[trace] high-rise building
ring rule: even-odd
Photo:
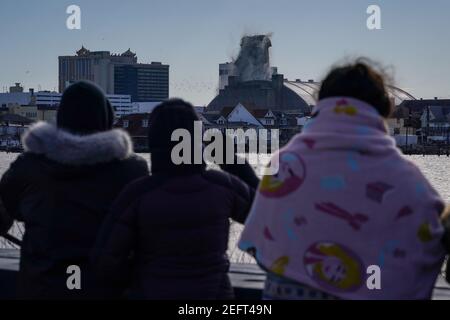
[[[114,66],[117,64],[136,64],[137,60],[136,55],[129,50],[120,55],[116,55],[112,54],[108,51],[90,51],[83,47],[77,51],[75,56],[59,56],[59,90],[61,93],[72,83],[81,80],[89,80],[95,83],[105,91],[105,93],[114,94]]]
[[[153,62],[150,64],[144,64],[138,63],[137,56],[129,49],[125,52],[121,54],[112,54],[108,51],[90,51],[83,47],[77,51],[75,56],[59,56],[59,91],[63,92],[67,86],[74,82],[81,80],[89,80],[95,83],[100,87],[108,94],[130,95],[133,101],[160,101],[168,98],[169,94],[169,66],[158,62]]]
[[[167,99],[169,96],[169,66],[158,62],[153,62],[149,64],[115,65],[114,77],[115,79],[114,92],[117,94],[130,94],[134,102],[148,102],[161,101]]]

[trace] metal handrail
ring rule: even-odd
[[[18,246],[20,247],[22,243],[22,241],[13,236],[9,234],[2,234],[4,235],[0,235],[0,237],[2,237],[13,244]]]

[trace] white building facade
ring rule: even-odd
[[[11,104],[46,106],[58,106],[61,100],[62,94],[55,92],[44,91],[34,92],[31,89],[30,92],[10,93],[0,93],[0,107],[7,107]],[[139,107],[131,101],[131,95],[106,95],[111,104],[114,108],[116,112],[116,116],[119,117],[134,113],[139,113]]]

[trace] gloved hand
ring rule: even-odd
[[[233,142],[229,142],[232,138],[224,134],[223,143],[223,149],[224,163],[220,165],[220,168],[225,171],[238,177],[247,184],[251,187],[255,189],[257,188],[260,180],[256,175],[253,169],[247,161],[236,154],[237,150],[237,145]],[[226,164],[227,152],[233,152],[234,160],[232,164]],[[234,146],[233,150],[227,150],[227,145],[231,145],[232,143]]]

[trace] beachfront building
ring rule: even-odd
[[[263,80],[245,81],[240,81],[239,77],[232,76],[228,77],[228,84],[224,89],[220,90],[218,95],[207,105],[207,112],[215,111],[219,111],[226,107],[235,106],[240,102],[249,109],[270,109],[274,111],[309,113],[315,102],[313,95],[313,90],[314,83],[304,86],[301,82],[296,85],[286,82],[281,74],[272,76],[270,81]]]
[[[445,107],[450,106],[450,99],[440,99],[436,97],[433,99],[423,99],[405,100],[400,104],[397,106],[405,110],[407,110],[413,114],[417,114],[422,115],[423,111],[428,107],[432,106],[439,107]]]
[[[424,109],[420,119],[421,121],[421,128],[420,133],[423,137],[424,142],[431,143],[450,144],[450,104],[446,106],[437,106],[435,105],[429,106]]]
[[[155,107],[161,103],[161,101],[157,101],[159,102],[132,102],[134,110],[137,110],[133,113],[143,114],[148,113],[148,114],[152,112]]]
[[[403,132],[398,135],[406,137],[405,131],[408,132],[408,145],[412,138],[417,138],[417,143],[422,145],[439,144],[449,144],[447,138],[450,125],[449,111],[450,107],[450,99],[441,99],[435,98],[433,99],[404,100],[401,104],[397,106],[392,117],[398,119],[403,119],[404,123],[404,127]],[[406,138],[404,138],[405,142],[406,144]]]
[[[118,55],[112,54],[108,51],[91,51],[82,46],[82,48],[76,52],[76,55],[72,56],[62,56],[58,57],[59,63],[59,92],[63,92],[71,83],[81,80],[88,80],[95,83],[104,90],[104,92],[112,94],[114,93],[114,66],[117,64],[133,64],[137,63],[137,59],[136,55],[127,53],[128,51]]]
[[[18,136],[22,134],[26,129],[33,121],[27,118],[23,117],[19,115],[9,114],[2,114],[0,117],[0,135],[5,135]]]
[[[22,110],[17,112],[9,110],[10,113],[19,114],[34,120],[47,120],[53,118],[48,114],[51,113],[56,114],[62,95],[61,93],[48,91],[41,91],[35,92],[32,88],[27,92],[18,92],[0,93],[0,107],[11,109],[11,105],[18,106],[17,108]],[[130,95],[108,94],[106,96],[115,110],[117,117],[139,112],[138,106],[133,103]],[[32,107],[38,108],[32,111]],[[31,113],[37,113],[32,115]]]
[[[103,89],[106,94],[130,95],[132,100],[136,102],[159,101],[169,98],[169,65],[162,64],[161,62],[153,62],[149,64],[138,63],[138,57],[129,49],[121,54],[112,54],[108,51],[91,51],[83,47],[73,56],[59,56],[59,92],[61,93],[72,83],[81,80],[88,80],[93,82]]]
[[[107,95],[107,97],[113,107],[114,108],[116,117],[120,117],[126,115],[138,112],[138,110],[134,104],[132,103],[131,96],[129,95]]]
[[[57,106],[35,105],[22,105],[15,103],[11,103],[6,106],[0,107],[0,115],[16,115],[27,119],[31,122],[41,121],[56,122]]]
[[[131,95],[133,101],[138,102],[156,102],[168,99],[169,95],[169,65],[165,65],[159,62],[152,62],[149,64],[138,64],[116,65],[114,68],[114,94],[127,94]]]
[[[405,125],[405,118],[390,118],[386,120],[388,131],[391,136],[400,135],[405,135],[407,132],[407,128]]]
[[[300,124],[299,119],[308,117],[303,113],[275,111],[267,108],[263,109],[250,108],[242,103],[238,103],[235,107],[225,107],[220,111],[206,111],[200,115],[203,125],[207,128],[216,128],[222,131],[229,129],[248,129],[252,128],[258,131],[261,129],[272,129],[278,129],[280,136],[280,145],[284,145],[294,135],[300,132],[304,124]],[[270,134],[268,138],[270,141]]]
[[[33,121],[25,117],[15,114],[0,114],[0,150],[19,150],[22,148],[20,139],[22,134],[26,131]]]
[[[9,114],[18,115],[22,117],[26,118],[32,121],[36,121],[39,120],[38,115],[38,109],[36,105],[22,105],[15,103],[11,104],[10,104],[6,107],[0,109],[1,114],[4,115]]]
[[[54,123],[56,122],[57,112],[57,106],[52,106],[41,105],[37,106],[37,120],[40,121],[45,121]]]

